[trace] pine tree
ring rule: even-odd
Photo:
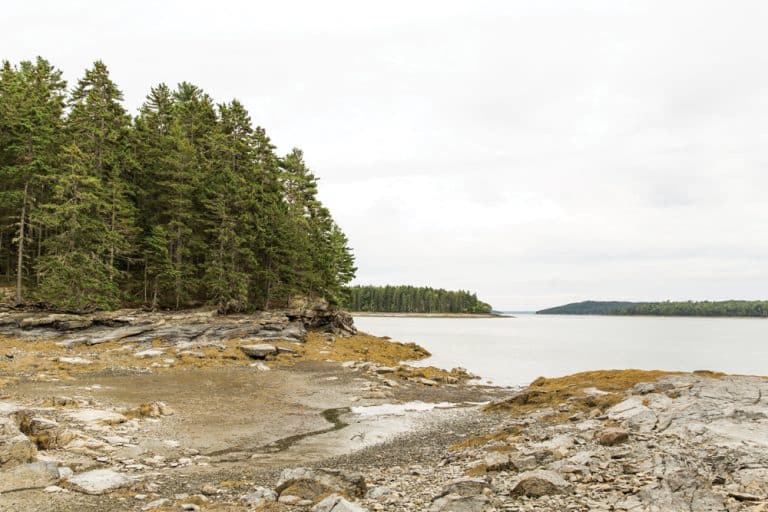
[[[317,196],[317,180],[305,163],[301,151],[295,150],[281,160],[263,127],[253,128],[248,112],[238,100],[215,106],[211,98],[197,87],[184,81],[173,91],[163,84],[153,87],[134,122],[121,105],[122,95],[100,60],[87,70],[68,100],[69,114],[64,118],[65,92],[61,74],[40,58],[36,63],[3,64],[0,76],[0,273],[16,277],[18,300],[24,299],[22,293],[73,310],[112,308],[123,304],[178,308],[209,303],[226,313],[287,304],[294,295],[324,297],[335,303],[342,299],[343,287],[354,275],[354,261],[346,238]]]
[[[253,261],[249,233],[252,227],[252,220],[248,210],[253,184],[248,181],[253,164],[251,140],[252,130],[250,118],[241,103],[235,101],[219,106],[220,120],[217,133],[211,138],[211,164],[217,170],[208,174],[204,204],[206,211],[207,234],[210,238],[206,260],[206,271],[204,277],[208,300],[217,306],[220,312],[244,311],[249,307],[249,270],[253,272]]]
[[[188,245],[196,219],[194,200],[195,182],[190,174],[197,171],[197,158],[196,151],[183,131],[177,118],[175,96],[164,83],[152,88],[135,122],[136,155],[138,171],[135,178],[135,185],[140,211],[144,212],[140,220],[143,237],[143,302],[155,308],[162,304],[178,307],[187,296],[193,286],[185,285],[185,278],[194,275],[194,271],[186,266],[189,255]]]
[[[99,176],[94,174],[91,156],[82,152],[75,144],[65,147],[63,157],[63,169],[56,176],[53,187],[51,200],[42,210],[41,219],[54,234],[46,240],[47,254],[39,259],[36,270],[41,278],[36,297],[72,310],[109,309],[119,306],[119,289],[113,278],[113,267],[108,263],[114,242],[111,236],[110,224],[113,207],[111,203],[112,195]]]
[[[56,166],[60,148],[65,83],[61,78],[61,72],[52,67],[45,59],[38,58],[35,63],[25,61],[15,68],[5,61],[0,76],[0,180],[4,184],[0,190],[0,201],[6,211],[14,220],[13,239],[16,245],[16,302],[23,302],[24,271],[33,226],[30,220],[35,217],[38,204],[46,195],[45,179]],[[37,244],[41,243],[39,229]]]
[[[133,165],[131,151],[131,121],[121,104],[122,94],[110,78],[106,66],[100,61],[96,61],[91,69],[87,70],[74,91],[69,102],[71,110],[67,120],[67,130],[71,143],[79,149],[80,165],[84,166],[88,175],[100,180],[109,202],[105,239],[107,246],[107,260],[109,280],[113,281],[117,278],[118,266],[124,268],[120,260],[126,260],[133,249],[132,244],[136,235],[135,220],[135,210],[128,184],[129,168]]]

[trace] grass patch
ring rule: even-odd
[[[639,370],[630,369],[628,370],[604,370],[584,372],[557,378],[547,378],[541,377],[532,382],[527,388],[506,400],[488,406],[487,410],[506,410],[517,414],[521,414],[544,409],[557,409],[564,404],[567,405],[567,411],[561,411],[546,418],[549,422],[561,422],[577,412],[586,412],[596,409],[604,411],[623,400],[625,392],[640,382],[653,382],[665,376],[676,374],[675,372]],[[598,392],[587,392],[591,388],[598,390]]]
[[[516,435],[520,433],[520,429],[515,427],[501,431],[468,437],[459,442],[449,446],[449,450],[456,451],[480,447],[493,441],[504,441],[511,435]]]
[[[378,364],[390,366],[397,366],[403,361],[423,359],[431,355],[427,350],[414,343],[401,343],[392,341],[387,338],[373,336],[361,333],[346,337],[332,337],[316,332],[311,332],[307,334],[305,343],[296,347],[300,354],[309,359],[316,360],[328,360],[341,362],[348,361],[368,361]]]

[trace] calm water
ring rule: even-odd
[[[586,370],[622,368],[661,369],[691,371],[704,369],[743,374],[768,375],[768,319],[741,319],[520,315],[515,318],[489,319],[468,319],[361,317],[354,319],[358,328],[369,333],[388,336],[399,341],[414,341],[428,349],[434,355],[425,363],[447,368],[461,366],[499,385],[525,385],[539,376],[557,376]]]

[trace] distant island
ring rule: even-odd
[[[492,313],[492,306],[479,300],[475,293],[461,290],[455,291],[425,287],[417,287],[404,285],[392,286],[358,286],[349,287],[349,297],[346,305],[349,310],[359,312],[386,313],[447,314],[482,314],[487,315]]]
[[[600,301],[586,301],[568,304],[537,311],[537,314],[587,315],[617,315],[640,316],[682,316],[705,317],[768,317],[768,301],[727,300],[729,301],[674,301],[652,302]]]

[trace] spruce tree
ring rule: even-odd
[[[119,288],[113,277],[113,268],[109,263],[114,241],[111,237],[112,194],[92,168],[92,156],[86,154],[74,143],[64,149],[62,160],[63,167],[54,180],[51,201],[43,207],[40,218],[54,234],[46,240],[47,254],[39,259],[36,269],[40,277],[40,284],[37,290],[37,297],[71,310],[110,309],[119,306]]]
[[[338,303],[355,269],[349,243],[317,196],[317,181],[298,149],[280,159],[264,128],[253,126],[246,108],[237,100],[217,106],[200,88],[183,81],[174,91],[162,84],[151,89],[134,122],[122,106],[122,94],[100,60],[87,70],[68,100],[69,114],[64,117],[65,95],[60,73],[40,58],[36,63],[2,64],[0,78],[0,271],[16,282],[18,301],[28,295],[74,311],[143,304],[153,308],[178,308],[212,303],[222,312],[243,311],[287,304],[296,295],[323,297]]]
[[[71,143],[78,148],[81,162],[88,174],[100,181],[110,203],[107,214],[106,251],[109,279],[115,280],[119,268],[124,269],[123,263],[133,249],[134,238],[136,234],[135,221],[136,214],[127,179],[132,165],[131,144],[131,121],[121,104],[122,94],[110,77],[104,62],[96,61],[91,69],[87,70],[73,92],[69,102],[71,111],[67,119],[67,134]]]
[[[61,78],[61,72],[52,67],[48,61],[39,58],[34,62],[24,61],[16,68],[5,62],[0,73],[0,180],[3,184],[0,190],[0,203],[8,216],[12,219],[12,240],[16,246],[16,301],[22,303],[25,265],[32,240],[32,229],[38,206],[46,194],[46,179],[57,165],[62,137],[62,119],[65,83]],[[36,244],[41,242],[39,228]]]

